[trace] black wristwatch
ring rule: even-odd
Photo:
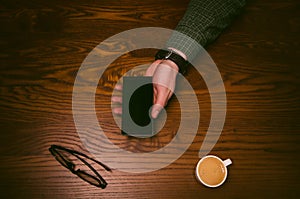
[[[185,74],[188,63],[183,57],[171,50],[166,50],[162,49],[158,51],[155,56],[155,60],[170,60],[174,62],[178,67],[181,74]]]

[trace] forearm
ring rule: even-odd
[[[184,16],[178,24],[175,30],[186,35],[178,34],[174,33],[171,37],[167,43],[167,47],[171,47],[176,49],[182,52],[186,55],[189,60],[191,60],[196,57],[199,52],[198,44],[205,46],[215,40],[224,29],[230,24],[234,17],[238,14],[245,3],[245,0],[191,0],[188,6],[188,8]]]

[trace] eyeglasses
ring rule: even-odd
[[[89,164],[84,158],[88,159],[94,162],[103,167],[103,168],[108,171],[112,171],[109,167],[102,163],[92,158],[91,158],[84,154],[80,152],[62,147],[63,146],[54,145],[50,145],[52,146],[48,149],[51,153],[60,164],[82,179],[90,184],[103,189],[107,186],[107,183],[103,178],[96,170],[96,169]],[[75,169],[75,165],[72,161],[68,160],[66,156],[64,156],[62,152],[66,152],[70,154],[75,157],[82,162],[92,171],[94,175],[92,175],[83,170],[79,169]]]

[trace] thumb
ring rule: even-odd
[[[158,87],[162,87],[162,91],[161,89],[157,89],[157,95],[155,99],[153,107],[151,113],[152,118],[157,118],[157,117],[161,111],[167,103],[168,99],[168,95],[169,96],[167,91],[169,90],[165,88],[164,88],[161,86],[157,85]]]
[[[164,107],[159,104],[154,104],[152,107],[151,113],[151,117],[155,119],[156,119],[163,108]]]

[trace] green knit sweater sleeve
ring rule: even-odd
[[[235,16],[239,13],[241,9],[245,4],[245,0],[191,0],[188,6],[187,10],[185,14],[178,24],[174,32],[170,38],[167,43],[167,47],[175,48],[181,51],[186,54],[189,60],[194,59],[200,51],[199,44],[203,47],[215,40],[218,36],[231,22]],[[177,30],[179,33],[178,35]]]

